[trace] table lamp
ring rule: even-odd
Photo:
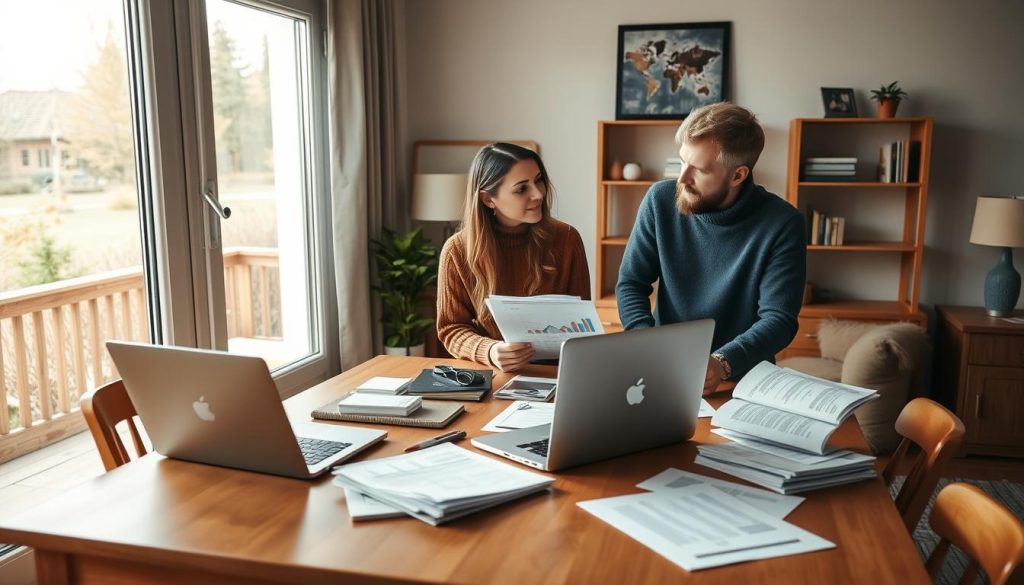
[[[978,197],[970,239],[971,243],[983,245],[1002,247],[1001,258],[986,277],[984,292],[985,307],[988,315],[998,317],[1010,315],[1016,306],[1021,286],[1021,277],[1013,265],[1012,247],[1024,247],[1024,198]]]
[[[413,176],[412,203],[411,215],[414,220],[445,222],[444,235],[445,240],[453,234],[452,223],[462,220],[467,188],[468,174],[424,174],[418,173]]]

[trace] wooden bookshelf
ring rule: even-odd
[[[813,267],[826,263],[833,279],[838,265],[841,272],[853,257],[860,259],[853,270],[878,272],[870,276],[891,280],[894,298],[860,300],[865,291],[857,291],[847,300],[842,293],[827,302],[805,305],[800,312],[800,330],[793,344],[779,356],[817,355],[816,330],[822,319],[831,318],[884,322],[905,321],[925,324],[925,316],[919,309],[921,270],[923,256],[933,121],[926,117],[890,118],[799,118],[792,121],[790,127],[786,199],[803,213],[809,224],[811,208],[845,218],[845,241],[843,245],[808,245],[808,280],[820,288],[833,289],[826,277],[814,273]],[[882,145],[895,140],[917,141],[921,144],[917,180],[909,182],[881,182],[877,180],[878,150]],[[854,181],[801,181],[801,168],[808,157],[857,157],[856,174]],[[829,257],[841,252],[834,262],[814,262],[818,255],[829,253]],[[888,220],[891,233],[880,234],[884,220]],[[857,273],[845,272],[848,281],[856,281]],[[890,276],[884,268],[899,265]],[[883,260],[897,254],[897,261]]]

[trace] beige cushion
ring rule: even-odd
[[[896,323],[887,325],[877,325],[862,335],[852,344],[843,361],[841,379],[843,383],[878,390],[879,398],[859,408],[855,414],[871,448],[877,454],[890,453],[898,445],[900,438],[895,429],[895,421],[908,399],[910,386],[916,370],[920,368],[928,343],[926,335],[919,326],[909,323]]]
[[[812,357],[794,357],[779,361],[777,365],[781,367],[785,367],[818,377],[838,382],[841,380],[842,362],[837,360]]]
[[[865,333],[878,326],[878,324],[860,321],[848,321],[832,319],[826,319],[821,322],[818,332],[818,339],[821,356],[828,359],[843,361],[850,347]]]

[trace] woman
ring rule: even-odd
[[[440,256],[438,287],[437,327],[440,341],[453,356],[472,360],[507,371],[521,369],[535,354],[530,343],[505,343],[484,301],[490,295],[527,296],[545,294],[568,294],[590,300],[589,270],[581,237],[574,228],[550,217],[551,184],[541,159],[534,151],[509,143],[495,143],[482,148],[475,157],[471,167],[462,229],[445,243]]]

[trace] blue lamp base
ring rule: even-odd
[[[1013,264],[1012,251],[1010,247],[1003,247],[1000,259],[992,270],[986,276],[984,291],[985,308],[989,316],[1004,317],[1012,314],[1016,306],[1019,297],[1021,286],[1021,276],[1016,270]]]

